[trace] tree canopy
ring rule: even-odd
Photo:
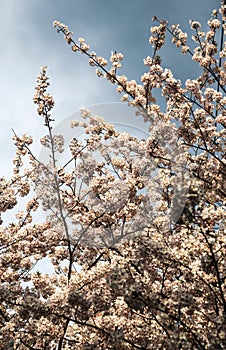
[[[97,76],[108,80],[122,95],[121,99],[135,110],[140,122],[148,127],[147,137],[143,138],[118,129],[115,125],[85,108],[81,108],[81,118],[71,121],[71,128],[83,130],[85,138],[73,137],[67,146],[63,135],[55,134],[53,115],[54,99],[50,93],[46,67],[42,67],[37,79],[34,98],[38,114],[48,132],[39,140],[47,155],[44,161],[32,153],[32,137],[25,134],[20,136],[14,131],[15,153],[12,179],[0,178],[0,210],[1,214],[0,255],[0,348],[25,350],[78,349],[126,350],[135,349],[165,349],[214,350],[226,348],[226,228],[225,224],[226,170],[225,140],[226,132],[226,47],[224,43],[226,6],[223,2],[220,8],[213,11],[208,22],[208,30],[204,32],[199,22],[191,20],[191,39],[180,27],[154,17],[155,24],[151,29],[150,43],[153,48],[153,55],[144,59],[144,71],[139,83],[119,74],[124,54],[113,50],[109,62],[94,52],[82,37],[76,40],[67,25],[55,20],[53,25],[64,38],[74,53],[86,56],[90,65],[96,69]],[[162,65],[161,52],[167,34],[182,54],[187,55],[200,67],[200,75],[183,83],[167,68]],[[34,266],[44,258],[48,259],[52,271],[35,271]],[[164,108],[155,96],[155,90],[160,90],[165,102]],[[35,220],[35,211],[45,213],[41,220]],[[4,216],[7,211],[12,213],[11,223]],[[64,165],[58,159],[64,155]],[[187,39],[194,41],[189,47]]]

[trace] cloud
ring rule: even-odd
[[[84,36],[95,52],[108,58],[111,50],[118,50],[124,52],[125,62],[121,72],[137,80],[144,70],[143,57],[151,55],[152,50],[148,42],[151,19],[154,15],[169,19],[170,23],[181,22],[182,26],[188,29],[188,20],[192,17],[206,22],[212,9],[218,6],[219,0],[208,0],[208,7],[206,0],[171,0],[167,1],[163,0],[123,0],[119,1],[111,0],[106,1],[100,0],[68,0],[64,1],[56,0],[20,0],[10,0],[1,2],[1,37],[0,42],[1,58],[0,73],[1,77],[0,88],[0,102],[1,106],[0,115],[1,124],[0,137],[0,149],[5,151],[0,153],[1,171],[8,171],[8,161],[12,158],[13,152],[11,139],[13,127],[19,134],[25,132],[34,135],[36,139],[44,133],[44,128],[41,120],[36,114],[32,100],[35,84],[35,80],[41,65],[49,66],[48,72],[51,84],[50,90],[56,99],[55,118],[57,123],[74,112],[82,105],[86,106],[97,103],[118,101],[120,97],[109,84],[102,79],[98,79],[95,75],[94,69],[88,66],[87,60],[84,56],[72,53],[62,37],[52,27],[53,20],[58,19],[68,24],[75,33],[75,37]],[[179,59],[180,55],[178,51],[167,46],[163,54],[163,64],[175,70],[177,76],[184,78],[195,72],[186,58]]]

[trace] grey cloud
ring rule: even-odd
[[[151,55],[152,50],[148,42],[149,36],[149,28],[152,24],[151,19],[154,15],[167,19],[172,23],[180,22],[184,28],[188,28],[188,19],[193,18],[206,22],[212,9],[218,7],[219,0],[167,0],[117,0],[64,0],[38,0],[9,0],[1,2],[1,37],[0,42],[1,58],[0,73],[1,77],[0,88],[0,101],[1,105],[0,116],[1,123],[0,140],[0,148],[8,151],[0,153],[0,160],[4,159],[2,168],[7,167],[7,159],[11,159],[13,152],[12,144],[10,140],[12,127],[20,133],[27,132],[38,137],[44,133],[42,122],[36,115],[32,100],[35,83],[35,79],[41,65],[49,66],[48,73],[51,79],[51,85],[50,90],[56,99],[55,118],[57,123],[71,114],[81,106],[104,102],[118,101],[120,97],[108,83],[96,77],[93,69],[88,66],[86,57],[79,55],[74,55],[64,41],[52,26],[53,20],[58,19],[69,25],[76,37],[84,36],[95,52],[108,58],[111,50],[118,50],[124,52],[125,60],[123,71],[130,78],[138,79],[145,69],[143,65],[143,57]],[[165,66],[169,66],[177,75],[185,79],[191,72],[195,74],[195,70],[186,57],[180,58],[179,51],[168,46],[163,52],[163,62]]]

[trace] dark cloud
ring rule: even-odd
[[[55,114],[57,122],[71,114],[82,105],[87,105],[109,101],[118,101],[120,96],[114,92],[114,88],[102,79],[97,78],[94,71],[87,63],[87,59],[83,56],[73,54],[62,38],[52,26],[53,20],[57,19],[69,25],[76,37],[84,36],[95,52],[108,58],[111,50],[117,50],[123,52],[125,57],[123,72],[130,77],[138,79],[144,70],[143,58],[153,52],[148,42],[150,33],[149,28],[152,24],[151,19],[154,15],[164,19],[168,19],[170,23],[181,23],[182,28],[189,29],[188,20],[192,18],[206,23],[213,8],[217,8],[220,0],[139,0],[92,0],[38,0],[6,0],[1,2],[1,37],[0,42],[1,58],[0,73],[1,77],[0,90],[0,100],[1,106],[0,117],[2,124],[0,139],[0,149],[6,144],[10,144],[11,130],[12,126],[20,133],[24,131],[32,134],[36,137],[44,133],[41,120],[36,117],[32,99],[35,83],[35,78],[41,65],[48,65],[52,85],[51,90],[57,100]],[[179,51],[167,44],[167,48],[163,52],[163,63],[174,71],[176,75],[185,79],[191,74],[196,74],[195,68],[191,65],[187,57],[181,57]]]

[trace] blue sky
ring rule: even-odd
[[[45,132],[41,118],[36,115],[36,109],[32,101],[36,79],[41,65],[47,65],[51,84],[50,91],[54,96],[56,103],[54,114],[56,124],[75,112],[81,106],[86,106],[106,102],[114,102],[119,101],[120,95],[114,91],[114,87],[102,79],[97,78],[93,68],[89,67],[87,60],[84,56],[73,54],[63,39],[52,26],[52,22],[56,19],[68,24],[76,37],[84,37],[93,50],[107,58],[113,50],[121,51],[125,57],[121,73],[138,80],[140,76],[145,70],[143,63],[143,58],[152,54],[152,49],[148,42],[150,34],[149,29],[152,24],[151,18],[155,15],[162,19],[167,19],[171,24],[180,23],[182,28],[189,30],[189,19],[199,20],[205,25],[213,8],[219,8],[220,0],[111,0],[38,0],[1,0],[1,29],[0,46],[1,58],[0,73],[1,77],[0,84],[0,117],[1,121],[0,136],[0,149],[1,175],[7,173],[14,150],[12,138],[12,127],[18,134],[25,133],[32,134],[37,141]],[[172,69],[176,76],[184,80],[191,76],[193,79],[198,72],[187,57],[179,55],[179,50],[167,45],[163,53],[163,65]],[[35,151],[39,151],[38,143],[34,144]]]

